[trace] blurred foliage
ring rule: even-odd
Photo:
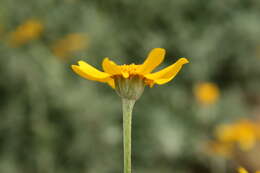
[[[167,50],[165,66],[173,63],[180,57],[186,57],[191,61],[173,81],[166,85],[147,88],[135,107],[133,121],[133,171],[145,173],[170,172],[182,173],[189,172],[234,172],[237,163],[233,160],[226,160],[205,154],[205,144],[212,136],[216,125],[223,122],[230,122],[243,117],[259,119],[260,113],[259,107],[260,103],[259,83],[260,69],[260,22],[260,0],[228,0],[218,1],[160,0],[139,1],[115,0],[108,1],[100,0],[92,1],[82,0],[0,0],[0,50],[1,54],[0,73],[0,91],[1,95],[0,106],[0,172],[9,173],[75,173],[79,172],[94,173],[122,173],[122,120],[120,99],[109,86],[85,80],[73,74],[70,65],[81,59],[100,67],[100,63],[105,56],[121,63],[142,63],[150,49],[161,46]],[[218,89],[217,100],[206,105],[201,103],[196,88],[200,83],[211,83]]]

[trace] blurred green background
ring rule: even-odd
[[[197,1],[185,0],[151,0],[147,1],[129,0],[98,0],[94,1],[86,0],[0,0],[0,95],[0,173],[121,173],[123,168],[122,125],[121,104],[120,99],[108,85],[85,80],[74,74],[69,66],[82,59],[100,69],[103,58],[108,57],[120,64],[131,63],[142,63],[151,49],[157,47],[165,48],[167,52],[165,60],[161,68],[171,64],[181,57],[187,57],[191,63],[186,65],[172,82],[161,86],[147,87],[141,99],[136,103],[133,119],[133,172],[142,173],[214,173],[235,172],[236,167],[244,163],[208,154],[206,143],[214,137],[214,128],[220,124],[243,118],[258,120],[260,116],[260,80],[260,0],[201,0]],[[203,85],[210,86],[203,90]]]

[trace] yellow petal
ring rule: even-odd
[[[114,90],[115,88],[115,83],[114,79],[112,79],[107,82],[109,86],[113,88]]]
[[[87,78],[85,79],[92,80],[102,82],[106,82],[111,79],[109,74],[102,72],[91,66],[85,62],[83,61],[79,61],[79,66],[75,65],[72,65],[72,69],[75,70],[73,71],[82,77]]]
[[[138,69],[138,73],[140,73],[144,75],[149,73],[153,70],[163,61],[165,54],[165,50],[161,48],[154,48],[149,54],[147,58],[143,64],[141,65],[139,71]]]
[[[76,73],[80,76],[87,79],[91,80],[95,80],[96,79],[84,73],[81,68],[77,65],[72,65],[71,67],[75,73]]]
[[[174,78],[180,70],[184,64],[188,63],[189,61],[185,58],[180,58],[176,63],[172,64],[172,65],[165,68],[164,69],[154,73],[145,75],[146,78],[150,80],[152,80],[157,84],[164,84],[168,82]]]
[[[239,173],[247,173],[249,172],[245,170],[245,169],[241,167],[238,169]]]
[[[102,63],[103,70],[107,73],[114,75],[121,74],[121,72],[120,68],[117,64],[110,60],[108,59],[110,58],[105,58]]]

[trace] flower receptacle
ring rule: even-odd
[[[121,76],[116,76],[115,79],[115,89],[119,96],[125,99],[134,100],[138,100],[142,94],[144,90],[145,85],[144,81],[141,77],[137,75],[133,75],[128,78],[125,78]]]

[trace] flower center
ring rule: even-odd
[[[130,74],[128,75],[133,75],[137,74],[137,70],[140,65],[131,64],[129,65],[123,64],[125,65],[121,65],[120,67],[121,71]]]

